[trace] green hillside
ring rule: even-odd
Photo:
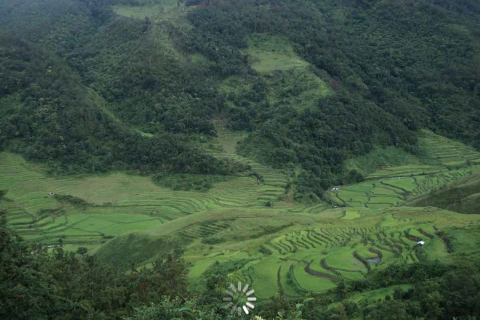
[[[449,253],[443,239],[436,234],[444,233],[448,235],[452,227],[463,228],[478,228],[478,216],[459,216],[454,213],[430,208],[377,210],[361,209],[356,219],[341,219],[345,214],[345,209],[329,210],[317,215],[298,213],[294,215],[280,210],[259,209],[246,212],[232,211],[213,211],[208,214],[196,214],[167,223],[144,234],[134,234],[116,238],[100,248],[96,253],[100,261],[111,261],[117,264],[127,261],[122,257],[124,248],[140,243],[150,243],[155,237],[161,236],[188,244],[185,254],[190,279],[194,282],[215,262],[237,264],[242,267],[229,273],[232,282],[239,280],[251,284],[257,291],[257,297],[268,299],[282,289],[291,297],[301,297],[308,293],[321,293],[333,288],[342,280],[362,280],[373,270],[384,268],[393,263],[411,263],[427,260],[457,261],[455,251]],[[416,247],[417,242],[423,239],[428,243],[423,249]],[[468,244],[459,239],[453,243],[460,247]],[[475,260],[476,256],[470,255],[471,260]]]
[[[467,177],[453,183],[435,192],[425,195],[424,195],[412,200],[411,203],[416,206],[432,206],[446,209],[462,213],[477,214],[480,210],[480,178],[478,172],[476,174]]]
[[[0,0],[0,320],[215,320],[238,319],[267,320],[447,320],[480,319],[480,2],[473,0],[96,0]],[[234,304],[238,282],[254,290],[256,301],[239,298],[242,303],[255,302],[247,314]],[[234,291],[232,299],[223,299],[227,288]]]
[[[255,287],[263,304],[281,289],[290,300],[309,294],[327,294],[342,281],[362,281],[372,272],[397,264],[440,260],[453,263],[466,263],[463,248],[469,247],[468,238],[458,238],[456,230],[465,230],[476,238],[478,215],[463,216],[431,207],[433,203],[424,203],[418,209],[399,206],[404,203],[418,202],[417,195],[428,197],[439,189],[453,190],[451,183],[462,185],[475,180],[479,167],[474,164],[478,153],[459,143],[445,138],[441,144],[435,143],[440,137],[426,131],[420,136],[421,156],[413,157],[387,149],[384,153],[403,156],[393,160],[390,155],[367,178],[365,182],[344,186],[327,194],[333,201],[306,206],[292,201],[288,194],[288,175],[232,153],[241,137],[219,127],[219,137],[209,146],[208,153],[217,158],[232,158],[251,167],[253,175],[219,180],[207,191],[177,191],[154,184],[149,178],[119,173],[76,177],[47,177],[42,167],[30,164],[11,152],[1,154],[2,189],[7,190],[3,204],[8,210],[8,222],[29,242],[56,245],[60,238],[66,250],[86,248],[96,255],[100,262],[111,263],[122,269],[133,266],[147,268],[173,244],[182,246],[190,283],[195,290],[205,290],[202,278],[214,264],[241,266],[227,271],[230,281],[244,281]],[[468,261],[476,261],[478,252],[474,250],[468,254]],[[360,171],[365,160],[353,159]],[[428,244],[421,249],[415,245],[421,239]],[[456,146],[447,155],[445,145]],[[464,162],[460,167],[450,167],[452,162],[458,164]]]
[[[426,1],[409,6],[409,1],[395,6],[382,1],[358,5],[354,2],[336,3],[328,1],[306,2],[299,6],[287,1],[273,6],[248,0],[240,2],[190,1],[80,1],[28,0],[16,6],[5,0],[0,7],[6,14],[2,15],[4,68],[2,110],[4,148],[21,153],[33,160],[48,161],[54,172],[90,173],[129,169],[150,173],[171,172],[224,174],[239,170],[207,160],[212,166],[195,166],[203,155],[189,144],[198,139],[210,139],[218,133],[213,122],[222,118],[229,129],[249,132],[240,148],[241,154],[264,164],[297,172],[293,182],[295,199],[303,201],[319,200],[331,186],[351,182],[353,176],[346,163],[350,158],[364,155],[377,148],[394,146],[415,154],[418,149],[416,129],[429,128],[439,134],[474,144],[478,139],[478,86],[470,70],[475,69],[479,45],[475,27],[475,10],[469,15],[462,15],[461,6],[476,8],[474,4],[430,4]],[[417,25],[414,37],[404,30],[400,19],[410,19]],[[49,130],[26,126],[22,123],[43,123],[46,116],[50,125]],[[177,141],[166,146],[145,138],[158,136],[163,140]],[[442,59],[431,60],[428,53],[438,51]],[[455,61],[456,71],[452,73],[445,61]],[[21,54],[12,55],[12,43]],[[399,16],[395,19],[388,18],[391,11]],[[429,17],[435,17],[436,25],[431,25]],[[9,32],[15,30],[15,38],[9,38]],[[177,155],[171,160],[170,147]],[[91,125],[70,119],[83,119]],[[28,148],[33,142],[39,150]],[[423,12],[418,17],[411,12]]]

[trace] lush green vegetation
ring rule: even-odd
[[[241,146],[242,152],[274,166],[300,165],[305,171],[299,173],[297,193],[304,195],[311,191],[318,196],[329,186],[349,180],[342,163],[349,157],[366,153],[376,146],[395,145],[414,153],[416,142],[410,131],[422,127],[429,127],[451,137],[455,137],[474,143],[478,140],[478,95],[469,93],[478,85],[470,71],[471,65],[478,65],[478,36],[473,18],[478,12],[478,6],[471,1],[456,4],[404,1],[396,4],[380,1],[366,3],[319,1],[301,3],[283,1],[279,3],[244,1],[219,4],[211,1],[198,1],[205,6],[189,13],[188,17],[199,33],[197,46],[189,44],[188,48],[198,48],[203,54],[223,67],[222,73],[245,75],[245,66],[239,56],[247,48],[249,65],[257,74],[251,75],[250,86],[230,96],[232,128],[250,128],[254,131]],[[296,81],[293,69],[302,67],[298,56],[308,62],[319,77],[324,79],[335,93],[333,97],[317,96],[299,111],[289,105],[308,91],[310,86],[304,81]],[[287,92],[281,93],[282,99],[271,99],[278,96],[275,84],[281,81],[289,85]],[[468,17],[451,25],[459,16],[463,5],[473,12]],[[289,45],[282,45],[286,38],[292,43],[296,53],[289,53]],[[458,110],[461,103],[462,114],[452,117],[452,110]],[[417,27],[405,29],[408,22]],[[455,72],[450,66],[451,61],[455,61]],[[438,54],[442,55],[441,60],[432,57]],[[217,25],[225,25],[227,29],[219,29]],[[291,73],[285,78],[285,69]],[[213,53],[212,47],[219,49]]]
[[[218,133],[211,119],[225,118],[230,129],[252,131],[240,146],[240,152],[263,163],[291,170],[295,175],[292,190],[298,200],[318,200],[331,185],[360,181],[361,177],[344,165],[348,159],[385,146],[399,147],[414,153],[418,152],[415,130],[424,127],[471,144],[478,142],[478,82],[473,71],[478,65],[479,40],[476,25],[478,5],[472,1],[439,2],[409,1],[394,4],[382,1],[364,3],[320,1],[304,2],[276,1],[132,1],[28,0],[17,6],[5,1],[0,4],[5,17],[2,21],[2,136],[4,148],[24,154],[30,159],[48,161],[54,172],[103,172],[114,169],[162,173],[233,173],[244,168],[211,159],[191,145],[191,139],[208,139]],[[417,27],[404,29],[408,23]],[[8,35],[14,29],[15,38]]]
[[[6,196],[9,201],[3,204],[9,208],[8,221],[28,240],[57,242],[60,236],[65,245],[97,245],[113,237],[124,233],[151,228],[188,214],[221,208],[262,207],[269,201],[276,201],[276,196],[283,194],[283,189],[270,185],[277,180],[270,181],[270,177],[283,177],[273,172],[269,174],[261,171],[268,182],[260,184],[255,176],[223,178],[208,177],[209,190],[195,191],[195,183],[191,191],[182,191],[192,185],[181,179],[180,191],[173,191],[169,188],[155,184],[146,177],[116,173],[104,175],[74,176],[57,178],[46,176],[44,168],[30,164],[17,155],[2,152],[0,156],[0,190],[8,190]],[[176,177],[161,180],[163,185],[178,181]],[[195,181],[205,182],[195,175]]]
[[[437,191],[429,194],[420,196],[418,199],[413,199],[411,203],[417,206],[433,206],[463,213],[477,214],[480,210],[480,177],[478,173],[475,174],[462,179]]]
[[[224,291],[230,283],[249,283],[258,299],[250,315],[257,320],[363,319],[470,320],[480,318],[480,194],[480,81],[480,4],[474,0],[339,0],[29,0],[19,1],[0,0],[0,319],[76,319],[121,320],[185,319],[222,320],[235,318],[223,306]]]
[[[228,283],[240,280],[253,283],[258,296],[266,295],[258,304],[259,314],[270,320],[281,312],[282,319],[355,319],[365,317],[372,319],[384,319],[386,314],[401,319],[418,319],[426,315],[430,319],[440,319],[459,316],[467,319],[478,315],[479,270],[472,262],[478,258],[478,243],[473,244],[476,252],[466,250],[462,246],[472,247],[471,240],[478,236],[480,230],[478,216],[467,218],[448,212],[398,210],[370,215],[370,219],[357,220],[356,227],[341,227],[311,230],[311,215],[296,215],[297,226],[273,227],[274,219],[266,220],[272,228],[248,228],[242,234],[246,237],[239,246],[255,245],[255,233],[261,232],[262,237],[271,234],[271,252],[255,258],[234,249],[239,239],[226,238],[224,255],[208,254],[204,257],[211,260],[200,277],[188,261],[202,249],[195,239],[208,236],[213,230],[218,238],[228,232],[226,223],[237,229],[252,218],[244,214],[230,214],[234,222],[223,221],[223,226],[211,222],[196,226],[191,219],[156,233],[170,234],[168,240],[180,230],[178,240],[189,235],[195,245],[184,253],[185,263],[175,241],[142,239],[145,235],[132,235],[115,239],[95,256],[86,255],[85,247],[69,253],[58,247],[48,251],[46,247],[28,245],[6,227],[4,214],[0,224],[1,243],[0,302],[0,315],[9,319],[189,319],[225,319],[227,311],[222,308],[221,298]],[[119,257],[133,257],[138,261],[145,261],[149,254],[155,256],[145,268],[128,268],[105,267],[104,258],[112,262],[129,261]],[[452,224],[469,229],[470,234],[462,239],[456,236]],[[425,248],[413,247],[419,234],[428,239]],[[198,278],[189,289],[186,268]],[[382,263],[367,268],[371,257],[380,258]],[[293,216],[276,213],[276,220],[288,221]],[[389,214],[397,220],[394,227],[384,217]],[[308,221],[310,225],[305,231],[293,231]],[[381,228],[367,226],[382,218]],[[424,223],[426,218],[434,221],[434,229]],[[278,283],[278,290],[268,290],[272,283]],[[285,228],[291,229],[283,236],[275,238],[275,234],[285,233]],[[317,223],[326,224],[325,219],[316,218]],[[440,242],[443,249],[438,249],[434,242]],[[306,300],[302,296],[308,293],[312,297]],[[271,254],[280,247],[285,251]],[[469,259],[465,260],[464,252],[469,252]],[[298,299],[304,302],[300,305],[293,302]],[[449,265],[450,258],[458,264]],[[363,247],[366,241],[370,249]]]
[[[290,202],[285,187],[289,177],[279,171],[263,166],[236,155],[222,152],[222,146],[230,150],[239,137],[221,129],[219,136],[208,153],[218,158],[229,157],[251,166],[254,175],[215,180],[209,190],[186,191],[170,189],[154,183],[149,178],[132,175],[116,174],[53,178],[45,175],[43,166],[34,165],[11,153],[1,153],[0,170],[3,178],[0,187],[4,198],[0,203],[8,212],[9,225],[21,233],[30,244],[55,246],[61,244],[65,250],[93,254],[100,264],[112,264],[121,272],[149,270],[172,247],[182,247],[192,297],[190,301],[158,302],[159,306],[134,311],[133,307],[123,311],[125,315],[147,317],[149,313],[176,312],[186,305],[201,312],[216,310],[214,306],[202,307],[197,296],[208,289],[208,278],[219,273],[215,268],[220,268],[224,283],[240,281],[251,284],[255,288],[260,314],[272,318],[269,308],[285,308],[286,314],[293,313],[291,302],[303,300],[306,295],[313,296],[321,307],[303,307],[304,319],[315,318],[314,314],[335,314],[352,303],[345,317],[352,318],[385,306],[377,300],[393,299],[395,288],[411,289],[419,282],[415,279],[379,284],[371,277],[392,267],[441,261],[447,265],[473,265],[480,253],[477,244],[470,242],[478,237],[479,225],[478,215],[465,216],[432,208],[410,208],[396,206],[418,194],[426,194],[464,176],[473,179],[476,166],[464,164],[456,169],[450,168],[431,155],[444,154],[444,142],[455,145],[456,160],[448,155],[448,162],[460,163],[466,153],[473,159],[474,153],[468,148],[447,139],[439,145],[425,141],[438,138],[428,133],[421,138],[420,158],[399,152],[400,159],[392,160],[396,152],[386,158],[378,170],[369,174],[366,182],[345,186],[332,194],[352,194],[356,189],[372,197],[366,208],[363,202],[347,201],[348,207],[335,209],[324,203],[307,206]],[[411,293],[401,295],[402,309],[413,297]],[[357,170],[364,170],[363,159],[353,159]],[[344,283],[346,287],[339,305],[337,292]],[[281,292],[282,307],[276,306],[277,300],[273,298]],[[415,184],[415,180],[432,182],[423,184],[423,190]],[[421,239],[428,244],[421,248],[415,245]],[[411,194],[400,190],[411,186]],[[169,181],[177,181],[178,177],[171,177]],[[399,165],[387,167],[390,162]]]
[[[227,174],[246,169],[208,156],[191,145],[186,137],[165,132],[157,136],[149,138],[121,123],[105,106],[105,98],[82,83],[82,79],[63,61],[37,44],[25,42],[22,38],[15,38],[3,32],[0,37],[2,68],[2,95],[0,101],[2,146],[10,150],[23,154],[29,159],[47,161],[53,172],[68,173],[103,172],[114,169],[119,170],[133,170],[143,173],[159,172],[202,173],[212,173]],[[177,123],[172,119],[171,123]]]

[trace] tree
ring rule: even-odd
[[[172,300],[167,297],[165,297],[160,303],[152,304],[135,309],[133,316],[124,318],[124,320],[181,320],[179,319],[188,320],[195,320],[199,319],[208,320],[225,320],[225,317],[216,314],[212,311],[205,308],[200,307],[194,299],[182,300]]]
[[[40,250],[34,250],[23,243],[19,237],[8,229],[6,222],[5,215],[0,213],[0,318],[5,319],[17,320],[38,319],[45,319],[56,317],[65,307],[64,300],[60,297],[46,274],[42,273],[42,265],[45,253]]]
[[[84,247],[79,247],[76,252],[78,254],[82,255],[86,255],[88,251],[88,249]]]

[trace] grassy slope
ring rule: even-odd
[[[117,173],[102,176],[57,178],[44,176],[42,167],[31,165],[18,156],[8,153],[0,153],[0,189],[8,189],[7,200],[1,204],[10,208],[9,220],[28,240],[55,244],[61,236],[73,250],[80,246],[89,246],[103,260],[126,266],[133,263],[138,266],[147,265],[174,241],[186,245],[185,257],[190,269],[189,277],[198,289],[202,287],[199,277],[208,267],[217,261],[221,263],[247,261],[230,277],[252,283],[261,298],[266,299],[277,292],[280,284],[289,297],[301,296],[308,292],[317,293],[333,288],[339,279],[362,279],[369,269],[381,268],[396,261],[414,262],[423,259],[438,259],[461,262],[476,257],[479,252],[468,240],[477,237],[480,230],[480,215],[461,215],[433,208],[394,207],[392,201],[404,202],[405,191],[425,192],[477,169],[473,166],[448,170],[439,158],[428,166],[411,159],[397,167],[385,167],[371,174],[367,182],[341,188],[339,195],[359,193],[358,200],[368,193],[371,202],[366,209],[362,201],[350,208],[329,208],[324,204],[305,206],[282,200],[288,177],[280,171],[259,165],[234,153],[236,143],[242,138],[242,134],[231,134],[219,125],[219,136],[204,147],[216,157],[232,157],[251,164],[255,172],[264,178],[261,182],[255,176],[234,178],[216,184],[209,192],[174,191],[154,185],[149,178]],[[58,202],[49,192],[81,198],[88,203],[83,207]],[[453,247],[453,252],[447,251],[445,239],[438,236],[437,231],[443,231]],[[461,160],[468,149],[455,144],[455,152]],[[424,248],[414,249],[418,237],[428,242]],[[425,153],[440,154],[431,142]],[[379,258],[381,254],[381,263],[369,263],[364,260]],[[455,160],[442,149],[442,157]],[[265,207],[265,201],[271,201],[274,207]],[[114,236],[118,236],[101,246],[97,246]],[[420,181],[424,181],[424,189],[419,188]],[[427,134],[423,139],[430,139],[433,135]]]
[[[447,165],[475,159],[478,153],[447,139],[449,146],[455,146],[449,154],[445,141],[437,143],[439,137],[425,132],[421,143],[425,154],[424,158],[404,157],[397,161],[398,166],[384,166],[369,175],[366,182],[341,188],[336,196],[345,198],[352,208],[329,208],[324,204],[305,206],[283,200],[288,176],[281,172],[255,163],[234,153],[236,144],[245,135],[241,133],[233,134],[224,129],[218,122],[218,138],[205,144],[204,148],[216,157],[232,158],[250,164],[262,181],[253,176],[232,178],[218,183],[208,192],[175,191],[155,185],[146,177],[115,173],[101,176],[56,178],[45,176],[42,167],[31,165],[15,154],[0,153],[0,189],[8,190],[6,206],[10,208],[9,221],[28,239],[54,245],[61,236],[72,249],[89,244],[91,249],[112,237],[120,235],[97,250],[98,258],[120,264],[148,265],[156,255],[169,246],[165,240],[186,244],[185,258],[189,264],[191,281],[195,283],[206,269],[216,261],[222,262],[250,260],[234,277],[244,277],[259,289],[259,297],[266,298],[276,293],[279,283],[290,297],[310,292],[321,292],[334,287],[337,279],[361,279],[369,268],[380,268],[394,261],[414,262],[424,258],[453,260],[460,259],[462,251],[477,253],[457,230],[469,228],[470,236],[477,235],[478,215],[464,216],[431,208],[394,207],[396,202],[401,203],[413,194],[427,192],[478,169],[474,166],[448,170]],[[84,208],[57,201],[50,193],[69,195],[85,200]],[[437,236],[434,227],[444,232],[458,248],[452,253],[448,253],[443,239]],[[426,239],[428,244],[424,249],[413,250],[415,243],[411,237]],[[380,251],[383,260],[379,264],[369,263],[368,269],[363,260],[377,258]],[[266,201],[271,201],[273,207],[265,207]]]
[[[479,215],[463,216],[433,208],[390,207],[393,203],[380,204],[367,209],[362,205],[349,209],[327,209],[324,205],[317,215],[310,214],[308,208],[298,205],[277,202],[273,208],[255,208],[236,210],[219,210],[193,214],[167,223],[143,235],[153,238],[164,237],[188,243],[185,257],[189,265],[191,281],[201,287],[197,280],[208,267],[217,261],[223,263],[248,259],[253,260],[235,272],[235,277],[240,276],[251,281],[257,290],[258,296],[265,299],[276,293],[279,285],[292,297],[311,292],[322,292],[334,287],[337,279],[361,279],[368,270],[361,260],[377,258],[379,251],[383,257],[380,263],[369,263],[369,268],[382,268],[395,261],[415,262],[424,259],[440,259],[448,261],[465,261],[461,251],[470,251],[470,260],[478,255],[478,250],[468,245],[466,237],[460,237],[457,230],[469,230],[469,238],[478,233]],[[423,149],[426,156],[420,158],[410,157],[399,159],[397,167],[386,167],[372,175],[372,179],[380,179],[385,185],[376,187],[374,198],[386,199],[400,195],[398,188],[408,188],[423,192],[416,184],[398,177],[429,180],[432,184],[424,183],[425,190],[430,190],[458,177],[469,174],[475,167],[448,170],[442,162],[448,155],[436,158],[431,156],[440,153],[432,143],[422,140],[428,147]],[[231,152],[242,135],[220,130],[218,141],[211,146],[218,156],[234,156]],[[435,234],[439,231],[445,231],[448,237],[456,246],[455,251],[449,253],[444,239]],[[477,156],[468,148],[449,142],[458,146],[454,151],[461,160],[467,153],[470,157]],[[427,246],[415,249],[416,237],[427,241]],[[97,251],[100,258],[105,253],[112,254],[108,244]],[[438,139],[433,134],[426,132],[422,139]],[[204,239],[216,239],[217,243],[209,244]],[[362,183],[350,187],[362,189]],[[152,257],[139,264],[150,263]],[[355,251],[361,259],[354,256]]]
[[[332,94],[330,87],[315,73],[315,69],[308,63],[299,57],[294,51],[291,44],[287,40],[277,37],[260,34],[256,34],[251,36],[248,40],[248,48],[245,52],[250,58],[251,67],[260,74],[269,86],[269,92],[268,97],[271,103],[279,103],[286,104],[294,108],[303,108],[316,106],[318,99]]]
[[[208,192],[175,191],[155,185],[149,178],[119,173],[81,177],[65,177],[59,178],[49,177],[44,174],[41,167],[34,166],[23,160],[20,156],[3,152],[0,156],[0,189],[8,191],[9,206],[14,208],[9,217],[11,223],[18,226],[19,230],[25,231],[24,235],[28,238],[42,239],[60,235],[56,233],[52,234],[50,229],[57,218],[65,216],[69,219],[65,224],[62,235],[68,236],[73,226],[71,215],[91,218],[92,214],[122,214],[138,216],[139,221],[152,218],[160,223],[193,213],[221,208],[260,207],[270,198],[275,199],[276,192],[283,193],[280,187],[259,184],[255,177],[234,177],[227,181],[218,183]],[[89,205],[81,209],[68,205],[58,203],[51,194],[70,195],[85,200]],[[55,212],[55,219],[50,220],[45,217],[50,213],[42,213],[42,209]],[[132,224],[130,229],[126,224],[124,232],[129,232],[139,229]],[[85,227],[85,234],[91,234],[91,228]],[[88,242],[97,242],[101,239],[88,239]],[[107,232],[104,235],[118,235]]]
[[[454,255],[449,255],[442,239],[435,235],[436,229],[449,232],[452,226],[459,228],[474,228],[472,235],[478,232],[480,217],[476,215],[463,216],[453,213],[430,208],[394,208],[392,209],[362,210],[362,218],[351,220],[338,219],[343,215],[342,209],[332,209],[318,215],[313,215],[302,213],[292,214],[280,209],[232,210],[221,210],[189,215],[151,229],[147,233],[124,236],[114,239],[96,252],[100,259],[111,260],[112,256],[120,257],[124,247],[118,243],[136,243],[151,239],[163,238],[188,243],[185,258],[189,264],[191,281],[195,282],[204,270],[216,261],[225,262],[249,259],[254,260],[239,271],[244,277],[248,277],[250,266],[254,271],[251,280],[259,297],[267,299],[277,291],[279,281],[293,297],[304,291],[321,292],[334,287],[337,278],[354,279],[361,279],[368,270],[360,260],[354,256],[355,251],[362,259],[369,259],[377,256],[368,250],[372,248],[384,255],[380,264],[370,264],[370,268],[381,268],[395,261],[417,261],[425,256],[429,259],[439,259],[454,261]],[[425,255],[420,255],[414,248],[416,242],[405,235],[420,237],[428,242],[421,250]],[[294,282],[281,277],[288,277],[288,267],[293,265]],[[209,245],[203,241],[212,237],[219,239],[219,243]],[[313,275],[305,270],[305,266],[310,263],[310,269],[315,271],[318,275]],[[150,262],[154,255],[139,261],[141,265]],[[261,247],[268,249],[272,254],[260,254]],[[420,233],[419,229],[433,237],[432,239]],[[278,280],[279,266],[283,266]]]
[[[211,62],[200,54],[195,54],[189,56],[177,49],[174,41],[171,37],[168,30],[172,25],[179,32],[184,33],[191,29],[191,26],[186,18],[187,14],[193,7],[187,7],[181,2],[174,0],[160,0],[153,4],[140,6],[118,5],[113,6],[114,13],[124,17],[141,20],[150,19],[153,29],[151,33],[152,49],[167,57],[184,62],[189,61],[198,64],[210,63]]]
[[[291,45],[287,40],[277,37],[270,36],[262,34],[257,34],[249,38],[248,44],[249,48],[246,52],[249,55],[252,68],[261,74],[269,74],[275,71],[288,71],[297,68],[306,68],[310,65],[298,56],[294,51]]]
[[[198,278],[213,262],[250,261],[229,276],[246,280],[254,286],[258,297],[266,299],[277,293],[280,285],[290,297],[333,289],[339,279],[361,279],[369,268],[382,268],[395,261],[412,262],[427,258],[459,262],[478,256],[478,245],[470,240],[478,237],[480,221],[479,215],[466,216],[432,208],[396,207],[413,196],[427,193],[471,174],[480,158],[479,153],[457,142],[424,131],[419,143],[424,153],[418,158],[395,149],[378,150],[364,157],[350,160],[349,166],[367,173],[367,182],[344,187],[330,195],[335,202],[350,208],[330,208],[323,203],[307,206],[285,201],[285,186],[290,178],[283,173],[235,154],[235,144],[244,137],[243,133],[232,134],[220,127],[218,138],[208,142],[207,151],[220,158],[232,158],[250,165],[262,180],[252,177],[239,177],[218,183],[208,193],[175,191],[155,185],[148,178],[117,173],[101,176],[52,178],[45,175],[41,167],[33,166],[15,154],[0,153],[0,189],[8,189],[7,200],[2,205],[9,208],[9,222],[29,240],[55,244],[61,236],[72,250],[82,245],[94,248],[100,260],[114,262],[120,265],[147,265],[159,254],[169,248],[170,241],[186,244],[185,259],[189,265],[191,281],[201,287]],[[249,55],[251,66],[267,84],[269,101],[297,108],[313,107],[321,97],[333,93],[318,72],[295,54],[290,44],[283,39],[267,36],[253,35],[245,52]],[[161,51],[180,60],[188,59],[195,63],[210,63],[200,56],[187,57],[177,51],[161,24],[171,22],[182,28],[189,28],[183,19],[186,8],[167,0],[158,5],[138,7],[115,6],[116,14],[143,20],[147,17],[154,22],[152,36]],[[232,76],[220,84],[220,92],[236,94],[251,85],[247,79]],[[56,201],[49,192],[79,197],[89,204],[81,208]],[[445,240],[436,235],[437,230],[444,231],[453,246],[453,252],[448,253]],[[412,237],[427,240],[427,246],[414,251],[415,242]],[[379,264],[365,263],[366,259],[378,258],[378,251],[383,256]],[[382,297],[386,292],[373,292],[372,297]],[[273,204],[272,209],[264,206],[269,202]],[[105,240],[117,236],[101,247]]]
[[[433,206],[450,210],[463,213],[475,214],[480,212],[480,170],[476,170],[474,174],[454,182],[453,183],[438,191],[428,194],[419,196],[411,201],[410,204],[417,206]]]
[[[339,205],[344,205],[354,207],[380,208],[386,206],[393,206],[405,203],[410,198],[440,189],[460,178],[467,177],[480,170],[480,153],[456,141],[442,137],[428,131],[423,131],[420,136],[421,155],[415,156],[393,148],[381,149],[374,150],[371,154],[350,160],[347,164],[350,168],[354,168],[366,174],[366,181],[358,184],[342,187],[337,191],[331,191],[331,198]]]
[[[263,34],[254,34],[248,38],[248,48],[243,53],[248,56],[250,65],[258,74],[267,86],[267,97],[269,102],[276,106],[286,106],[299,109],[315,107],[320,98],[333,94],[332,90],[325,81],[328,77],[324,75],[320,76],[320,72],[296,54],[290,42],[285,39],[279,37]],[[231,105],[233,104],[228,97],[232,95],[239,96],[246,91],[252,90],[252,84],[250,80],[239,76],[231,76],[222,81],[219,86],[219,91],[227,97],[227,103]]]

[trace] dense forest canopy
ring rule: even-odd
[[[176,4],[186,8],[174,17],[120,17],[113,9],[115,5],[156,5],[162,1],[142,1],[30,0],[21,2],[1,1],[2,107],[2,131],[0,137],[3,147],[23,154],[32,159],[50,161],[57,172],[99,172],[114,169],[139,169],[146,172],[232,173],[245,168],[224,163],[207,156],[188,141],[203,136],[214,136],[217,132],[211,120],[223,118],[230,129],[251,132],[238,151],[264,163],[283,168],[296,168],[295,191],[319,197],[328,186],[361,179],[361,175],[344,169],[345,159],[367,153],[377,146],[394,146],[417,153],[416,130],[425,128],[479,147],[480,135],[480,75],[479,4],[475,1],[443,1],[423,0],[383,1],[191,0]],[[256,69],[249,39],[260,34],[286,39],[295,54],[309,65],[311,76],[327,85],[330,91],[327,95],[302,98],[301,93],[306,92],[309,81],[299,81],[292,70],[276,70],[266,75]],[[225,81],[233,77],[244,83],[240,89],[224,91]]]
[[[58,57],[38,46],[29,44],[17,38],[0,34],[2,67],[2,97],[0,101],[2,116],[1,120],[2,124],[1,141],[5,141],[9,150],[24,154],[27,158],[48,162],[54,172],[78,173],[87,172],[103,172],[114,169],[134,169],[143,173],[156,172],[217,173],[226,174],[236,172],[239,168],[206,155],[188,143],[187,137],[166,132],[151,138],[144,137],[139,132],[127,128],[111,117],[103,107],[104,102],[98,94],[81,83],[81,79]]]

